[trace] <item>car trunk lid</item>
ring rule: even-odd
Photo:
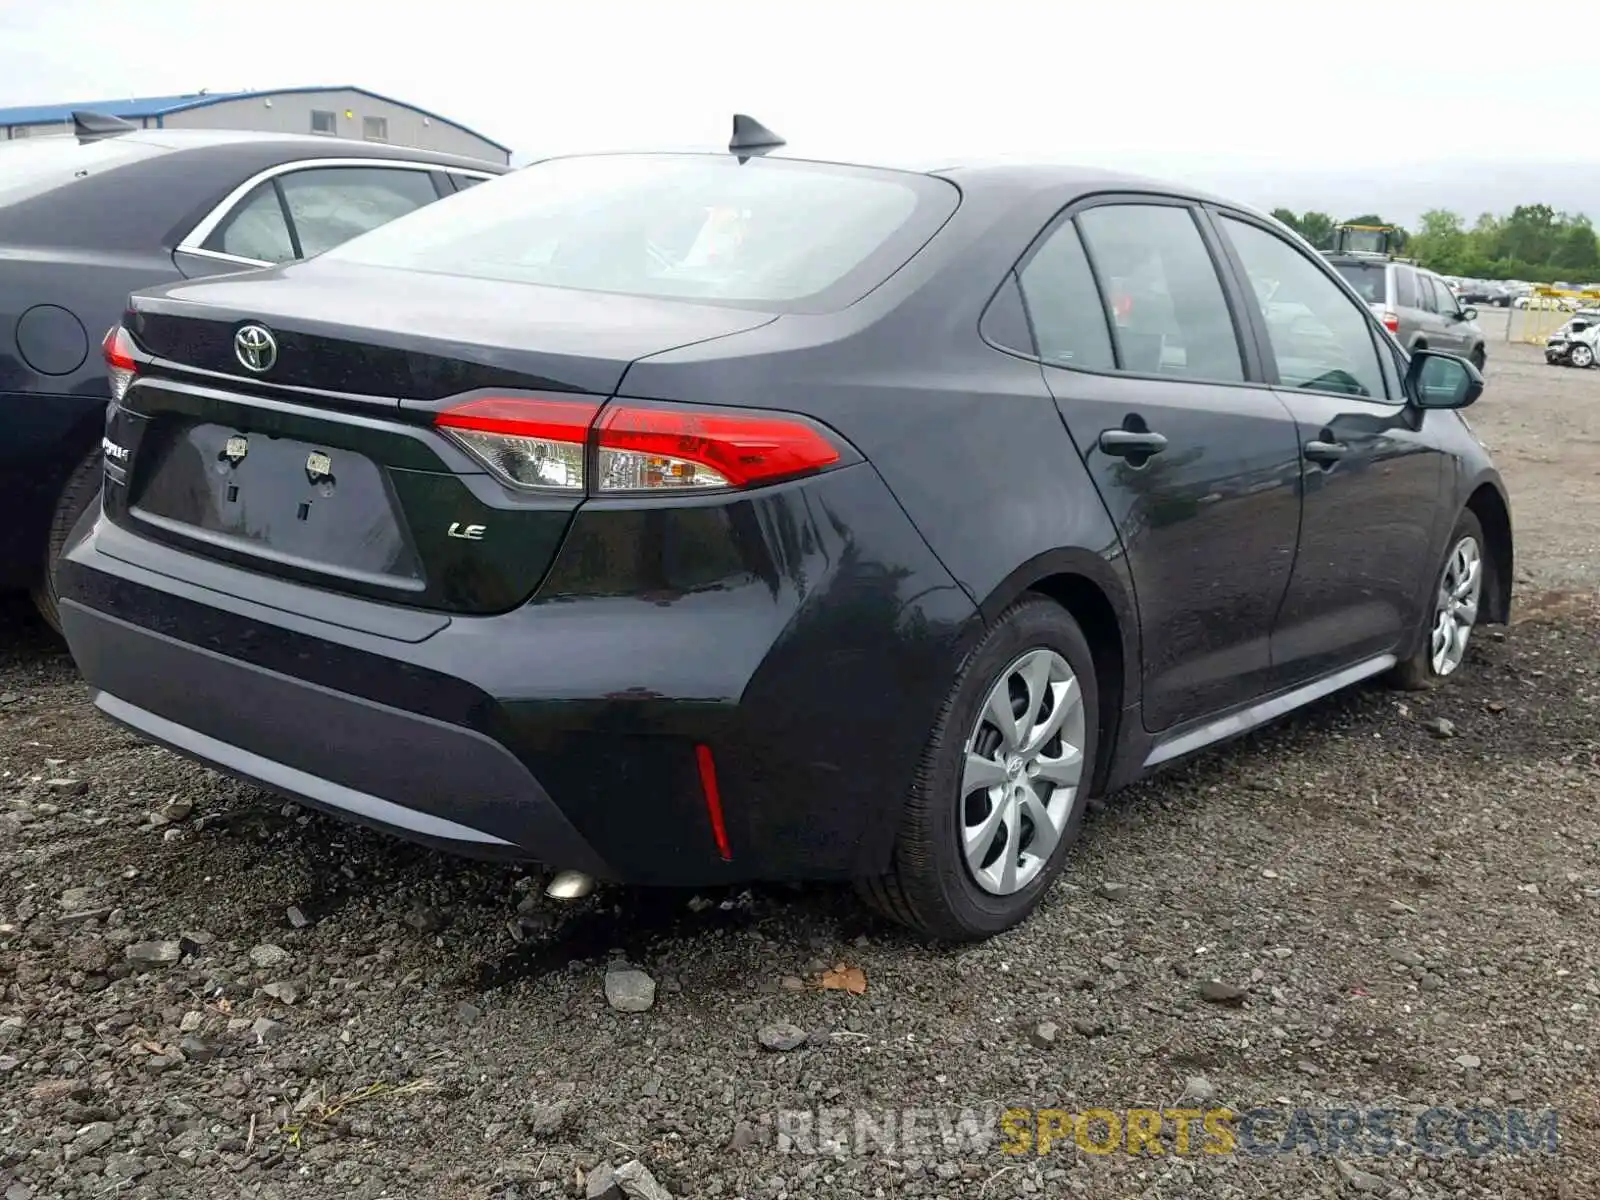
[[[295,269],[168,287],[136,296],[125,323],[141,360],[136,380],[112,412],[106,510],[110,518],[157,540],[265,574],[397,604],[463,613],[502,612],[531,596],[548,569],[584,489],[512,487],[433,423],[437,412],[460,400],[502,395],[549,398],[598,409],[637,358],[765,324],[771,314],[669,301],[635,299],[342,266],[297,278]],[[252,327],[265,332],[272,352],[241,352],[239,335]]]

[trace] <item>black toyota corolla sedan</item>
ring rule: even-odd
[[[547,160],[400,219],[300,265],[138,292],[106,349],[116,398],[107,429],[104,513],[79,523],[59,575],[65,635],[105,714],[159,743],[315,807],[461,852],[535,860],[577,879],[688,886],[740,880],[851,879],[885,913],[936,939],[981,939],[1024,919],[1062,869],[1088,798],[1370,676],[1424,687],[1461,667],[1474,624],[1508,619],[1513,544],[1505,489],[1463,416],[1483,381],[1464,359],[1400,349],[1317,253],[1268,217],[1179,187],[1053,166],[899,171],[759,154],[744,145],[727,155],[598,155]]]

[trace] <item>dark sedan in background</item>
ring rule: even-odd
[[[1466,360],[1430,351],[1406,357],[1365,304],[1310,247],[1258,213],[1177,187],[1053,166],[895,171],[761,155],[775,140],[747,127],[726,155],[610,155],[547,160],[362,236],[309,262],[245,276],[141,290],[107,348],[114,384],[103,513],[81,522],[60,565],[65,636],[104,713],[151,739],[317,807],[463,852],[534,859],[581,878],[692,885],[755,879],[855,879],[878,909],[934,938],[980,939],[1024,919],[1062,868],[1088,798],[1369,676],[1425,687],[1460,668],[1475,623],[1508,619],[1513,541],[1503,485],[1458,409],[1477,399],[1483,379]]]
[[[100,443],[108,392],[100,342],[121,315],[129,292],[144,285],[268,266],[314,255],[361,232],[506,171],[499,165],[370,143],[254,133],[142,130],[111,118],[79,113],[76,135],[0,142],[0,513],[0,589],[31,589],[46,620],[57,623],[50,567],[68,530],[100,492]]]

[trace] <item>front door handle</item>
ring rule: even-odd
[[[1346,456],[1348,448],[1344,443],[1320,440],[1313,440],[1304,443],[1304,454],[1307,459],[1324,466],[1332,466]]]
[[[1166,449],[1168,443],[1165,436],[1151,431],[1136,431],[1124,429],[1103,430],[1097,442],[1101,451],[1109,455],[1128,458],[1144,458],[1160,453]]]

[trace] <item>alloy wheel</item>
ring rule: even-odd
[[[1077,800],[1084,759],[1085,713],[1079,681],[1065,658],[1054,650],[1039,648],[1023,653],[1000,676],[990,690],[965,746],[959,829],[964,860],[975,883],[991,895],[1008,896],[1028,887],[1046,865],[1067,828]]]
[[[1570,360],[1574,366],[1582,368],[1590,367],[1594,361],[1594,351],[1586,345],[1577,345],[1572,348],[1570,355]]]
[[[1483,571],[1481,551],[1476,537],[1468,536],[1459,540],[1449,556],[1440,580],[1430,646],[1432,670],[1437,676],[1447,676],[1457,669],[1465,658],[1468,641],[1478,613]]]

